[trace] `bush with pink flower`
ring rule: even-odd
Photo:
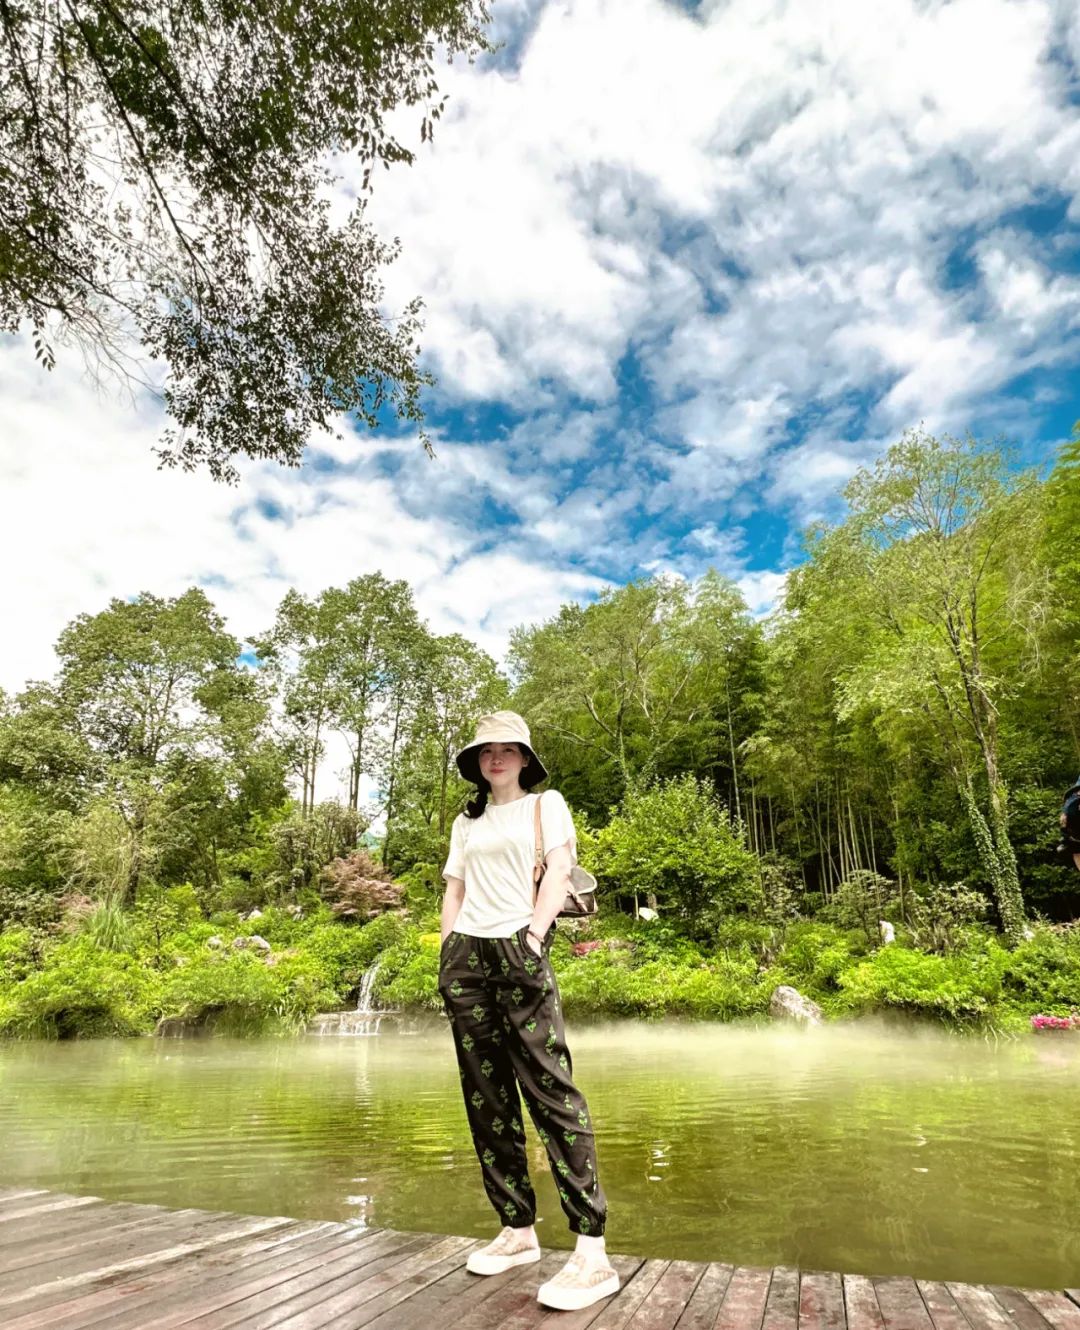
[[[1037,1014],[1030,1017],[1032,1029],[1036,1031],[1047,1030],[1059,1030],[1080,1029],[1080,1015],[1072,1011],[1069,1016],[1061,1016],[1045,1014]]]

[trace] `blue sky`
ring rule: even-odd
[[[367,216],[402,248],[385,286],[389,312],[419,293],[425,300],[424,358],[440,381],[426,403],[437,459],[428,462],[414,438],[393,432],[314,439],[301,472],[250,464],[238,489],[155,469],[150,450],[161,424],[153,404],[89,386],[74,351],[46,378],[18,341],[0,347],[0,486],[5,495],[3,621],[20,625],[0,654],[0,687],[52,673],[51,643],[71,616],[144,589],[167,595],[203,583],[241,637],[264,628],[290,585],[310,594],[372,569],[409,580],[433,629],[465,632],[500,657],[512,627],[645,572],[697,575],[711,564],[737,579],[756,613],[774,603],[808,521],[838,515],[842,484],[910,427],[1012,440],[1026,462],[1045,464],[1080,414],[1080,9],[1070,0],[729,0],[686,7],[655,0],[495,0],[499,55],[444,71],[449,103],[433,146],[419,147],[419,116],[401,115],[400,134],[419,148],[416,164],[383,175]],[[352,207],[357,170],[346,162],[337,207]]]

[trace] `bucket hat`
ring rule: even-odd
[[[531,759],[519,775],[519,782],[523,788],[528,789],[546,779],[548,772],[532,747],[528,726],[522,717],[513,711],[501,710],[481,717],[478,722],[475,738],[457,753],[456,760],[459,771],[466,780],[478,785],[482,779],[478,761],[480,747],[490,743],[516,743],[527,751]]]

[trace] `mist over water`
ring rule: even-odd
[[[1053,1287],[1080,1285],[1080,1038],[1050,1035],[997,1043],[951,1036],[934,1029],[857,1024],[806,1031],[786,1027],[620,1022],[569,1025],[574,1070],[597,1125],[600,1173],[609,1201],[608,1248],[637,1254]],[[223,1040],[0,1044],[0,1185],[26,1184],[171,1206],[360,1221],[373,1225],[487,1236],[499,1226],[481,1188],[446,1023],[434,1017],[417,1023],[384,1020],[378,1037],[249,1041]],[[530,1171],[539,1201],[539,1232],[546,1247],[572,1245],[542,1149],[528,1121]]]

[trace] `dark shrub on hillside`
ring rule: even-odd
[[[357,850],[332,861],[323,869],[320,878],[320,890],[323,898],[331,907],[335,915],[343,919],[357,919],[365,922],[388,910],[400,907],[404,894],[404,887],[394,882],[389,873],[364,850]]]

